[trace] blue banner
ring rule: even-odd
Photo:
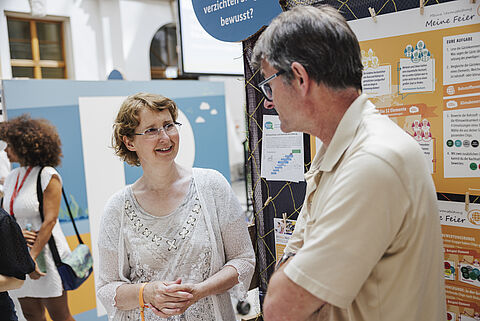
[[[202,26],[210,35],[219,40],[230,42],[242,41],[254,34],[263,26],[269,24],[272,19],[282,12],[281,8],[277,0],[192,0],[193,5],[196,16]]]

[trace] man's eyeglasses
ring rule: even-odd
[[[182,124],[178,122],[171,122],[173,123],[168,123],[163,126],[164,127],[156,128],[150,128],[146,129],[143,133],[134,133],[134,135],[143,135],[147,138],[152,138],[156,137],[161,134],[159,132],[163,131],[168,135],[172,135],[178,132],[178,129]]]
[[[271,88],[269,84],[268,83],[277,77],[281,75],[286,72],[285,70],[281,70],[276,73],[259,83],[258,85],[261,89],[266,99],[271,102],[273,99],[273,93]]]

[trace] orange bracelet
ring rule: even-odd
[[[145,286],[149,283],[147,282],[148,283],[143,283],[140,288],[139,293],[139,307],[141,316],[141,320],[143,321],[145,320],[144,313],[144,309],[149,307],[147,306],[149,305],[145,305],[143,297],[143,293]]]

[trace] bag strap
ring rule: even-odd
[[[68,213],[74,228],[79,244],[84,244],[83,240],[81,238],[77,228],[76,225],[75,221],[71,212],[71,211],[66,195],[62,185],[62,193],[65,203],[67,207]]]
[[[41,186],[41,173],[44,167],[41,167],[38,174],[36,188],[37,186],[37,197],[39,204],[39,211],[42,223],[44,221],[43,204],[43,192]],[[62,264],[58,251],[54,238],[52,234],[48,242],[55,264],[58,267],[62,265]]]
[[[41,186],[41,173],[44,167],[41,167],[37,179],[37,197],[39,204],[39,211],[42,222],[44,221],[43,204],[43,192]],[[58,251],[53,235],[52,235],[48,242],[54,260],[57,267],[62,265],[62,263]],[[68,210],[69,216],[73,225],[77,238],[80,244],[84,244],[81,238],[72,215],[69,204],[67,200],[66,195],[62,185],[62,194],[66,205]]]

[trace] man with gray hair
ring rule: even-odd
[[[446,307],[443,274],[443,252],[436,193],[424,154],[415,140],[385,116],[381,115],[361,91],[362,66],[360,48],[356,37],[343,17],[333,8],[326,6],[319,7],[301,6],[280,14],[261,35],[253,51],[253,64],[260,68],[265,78],[259,85],[265,96],[264,107],[277,109],[283,132],[299,131],[318,137],[323,143],[305,176],[307,183],[306,197],[293,234],[278,269],[271,278],[264,304],[264,320],[269,321],[321,320],[338,321],[437,321],[446,319]]]

